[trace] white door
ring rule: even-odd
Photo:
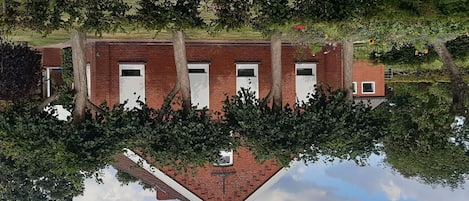
[[[316,71],[316,64],[314,63],[297,63],[295,64],[296,74],[296,96],[297,102],[307,101],[308,99],[307,98],[308,94],[314,94],[315,92],[315,85],[317,84]]]
[[[124,101],[128,101],[125,107],[130,109],[135,107],[140,108],[140,105],[135,101],[139,100],[145,102],[145,64],[119,64],[120,77],[119,82],[120,103],[123,103]]]
[[[258,64],[254,63],[248,63],[242,64],[238,63],[237,65],[236,63],[236,71],[237,69],[236,76],[237,76],[236,85],[237,92],[241,90],[242,88],[247,89],[248,89],[252,92],[255,92],[255,97],[257,98],[259,97],[258,76]]]
[[[209,89],[209,64],[207,63],[201,63],[197,64],[188,64],[189,76],[190,81],[191,99],[192,104],[197,106],[197,109],[201,109],[205,107],[209,108],[209,98],[210,94]]]

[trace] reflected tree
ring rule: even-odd
[[[395,96],[391,99],[389,103],[378,109],[384,113],[388,111],[389,123],[387,129],[387,133],[383,141],[384,150],[386,155],[385,161],[389,164],[398,172],[407,177],[417,178],[426,184],[447,186],[453,188],[457,188],[463,185],[469,172],[469,149],[465,147],[464,142],[468,143],[468,133],[462,128],[457,129],[452,125],[454,118],[449,111],[451,103],[450,85],[434,84],[403,84],[399,85],[395,84]]]
[[[6,100],[14,102],[29,98],[35,94],[35,90],[39,88],[38,84],[41,78],[40,69],[41,55],[36,51],[26,45],[6,41],[1,38],[0,39],[0,100]]]
[[[132,183],[136,183],[141,186],[142,186],[142,188],[146,190],[149,189],[153,189],[153,186],[150,185],[141,180],[142,179],[137,178],[126,172],[125,171],[117,170],[115,177],[121,184],[122,185],[128,185]]]
[[[244,90],[237,95],[225,100],[223,110],[225,119],[231,130],[240,134],[243,144],[252,149],[254,154],[259,160],[276,159],[283,165],[288,165],[293,158],[308,161],[317,161],[321,155],[331,161],[337,158],[345,160],[353,160],[359,164],[363,165],[370,154],[377,150],[376,143],[381,136],[380,128],[382,121],[379,113],[374,113],[369,106],[362,103],[356,103],[347,99],[345,90],[338,90],[334,91],[330,89],[325,90],[318,86],[315,94],[311,95],[308,101],[292,106],[287,105],[280,113],[273,112],[271,108],[262,106],[250,91]]]

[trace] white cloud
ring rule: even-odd
[[[387,183],[383,183],[380,185],[382,190],[386,193],[389,199],[389,200],[393,201],[397,201],[400,199],[401,195],[401,189],[397,186],[396,186],[392,180]]]
[[[298,192],[289,192],[279,189],[274,189],[270,191],[266,192],[264,196],[257,199],[259,201],[296,201],[309,200],[332,201],[345,201],[345,199],[343,198],[337,198],[329,193],[328,191],[320,189],[312,188]]]
[[[306,172],[307,168],[306,166],[302,165],[297,165],[294,169],[290,170],[293,172],[291,172],[291,176],[294,181],[299,181],[303,179],[303,174]]]
[[[363,167],[358,167],[351,163],[341,163],[326,169],[326,174],[330,177],[340,180],[353,185],[370,193],[382,192],[387,195],[387,199],[392,200],[406,200],[429,201],[439,201],[443,200],[462,201],[466,201],[469,196],[469,180],[466,180],[466,184],[464,189],[455,189],[453,190],[439,186],[432,186],[420,183],[418,180],[405,178],[401,175],[393,171],[389,168],[380,167],[379,163],[376,163],[371,166]]]
[[[156,196],[154,192],[148,190],[144,190],[137,184],[132,184],[121,186],[120,182],[114,177],[116,170],[110,167],[103,171],[102,178],[103,180],[103,184],[99,184],[93,179],[87,179],[85,182],[85,190],[83,195],[78,197],[74,198],[74,201],[138,201],[149,200],[154,201]]]

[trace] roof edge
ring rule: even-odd
[[[139,166],[153,175],[157,178],[166,183],[167,185],[175,190],[189,200],[194,201],[203,201],[199,197],[174,180],[168,176],[163,172],[147,163],[147,161],[142,158],[137,154],[131,150],[129,149],[124,149],[124,156],[125,156],[134,162],[134,163],[139,164]]]
[[[292,168],[295,166],[300,162],[295,160],[290,163],[289,167],[283,167],[272,176],[262,185],[255,190],[245,201],[253,201],[255,200],[266,191],[272,187],[275,184],[284,176],[290,171],[288,170]]]

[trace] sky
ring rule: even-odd
[[[258,201],[300,201],[304,200],[309,201],[315,200],[322,201],[439,201],[443,200],[460,201],[467,201],[469,196],[469,180],[466,180],[465,188],[452,191],[450,189],[437,186],[429,186],[412,179],[407,179],[385,166],[382,162],[382,157],[376,156],[372,156],[370,160],[370,166],[358,167],[352,162],[346,162],[330,164],[325,164],[321,162],[306,165],[301,162],[297,163],[290,168],[288,173],[262,195],[258,197]],[[116,172],[111,166],[103,171],[103,176],[104,184],[98,184],[93,180],[87,180],[84,195],[73,200],[77,201],[156,201],[155,192],[145,191],[137,184],[123,186],[116,180],[114,176]]]
[[[449,189],[436,186],[434,187],[420,183],[413,179],[406,179],[399,174],[393,171],[382,163],[382,157],[372,156],[370,160],[370,166],[358,167],[352,162],[347,162],[332,164],[326,164],[319,162],[307,166],[302,163],[295,165],[281,180],[265,193],[264,197],[259,199],[259,201],[283,201],[306,200],[335,201],[439,201],[443,200],[462,201],[467,201],[469,196],[469,180],[466,180],[465,189],[457,189],[453,191]]]

